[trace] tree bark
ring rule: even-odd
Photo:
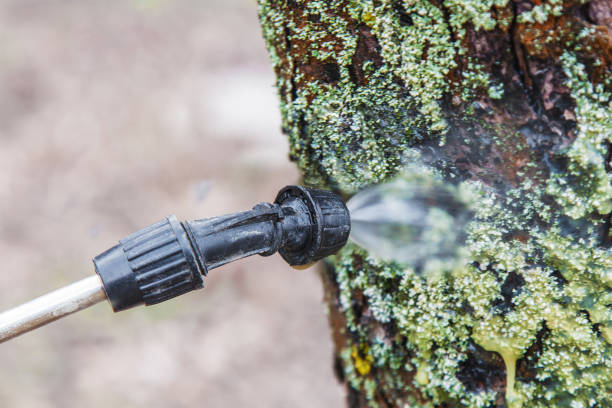
[[[259,12],[265,39],[277,77],[284,131],[290,139],[291,157],[301,169],[305,184],[333,189],[348,196],[367,186],[390,179],[408,163],[417,163],[438,178],[480,191],[475,220],[468,230],[469,262],[438,280],[425,280],[414,269],[372,258],[365,251],[350,244],[329,260],[322,276],[335,348],[335,367],[339,380],[347,385],[349,407],[433,406],[438,407],[611,407],[612,386],[612,237],[610,230],[612,199],[611,171],[612,113],[612,0],[579,1],[437,0],[302,0],[259,0]]]

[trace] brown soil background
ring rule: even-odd
[[[91,258],[127,234],[172,213],[187,220],[248,209],[257,202],[272,200],[279,187],[298,181],[298,173],[287,158],[287,143],[281,132],[273,72],[268,62],[253,0],[124,0],[0,0],[0,311],[93,273]],[[332,374],[332,349],[319,280],[314,270],[294,271],[277,256],[240,261],[210,272],[205,289],[157,306],[114,314],[104,303],[0,346],[0,407],[38,408],[55,407],[342,407],[343,393]]]

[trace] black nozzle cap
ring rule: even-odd
[[[203,277],[206,273],[205,266],[198,258],[183,227],[174,215],[130,235],[122,240],[114,247],[97,256],[93,260],[97,272],[103,283],[106,294],[115,312],[127,309],[141,304],[152,305],[203,287]]]
[[[286,187],[279,192],[274,203],[281,205],[297,198],[301,200],[308,209],[311,225],[310,237],[300,249],[279,248],[279,254],[291,265],[306,265],[335,253],[346,244],[350,231],[350,217],[349,212],[341,197],[334,193],[329,191],[314,189],[295,185]]]

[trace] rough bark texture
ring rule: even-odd
[[[612,237],[610,233],[612,112],[612,0],[579,1],[437,0],[319,1],[259,0],[262,28],[277,76],[284,130],[291,142],[291,156],[303,173],[305,183],[334,189],[348,195],[393,176],[409,163],[416,163],[433,177],[468,186],[479,195],[476,220],[470,225],[468,247],[471,261],[435,280],[426,280],[411,269],[371,258],[365,251],[350,245],[330,260],[322,276],[336,351],[337,375],[347,386],[350,407],[432,406],[509,407],[609,407],[612,390]]]

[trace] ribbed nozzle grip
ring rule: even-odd
[[[156,304],[196,289],[203,287],[203,276],[205,268],[195,254],[185,230],[174,216],[170,217],[134,233],[119,241],[119,244],[94,259],[96,270],[103,282],[108,297],[115,311],[123,310],[143,303],[147,305]]]
[[[119,241],[135,277],[137,285],[142,294],[143,301],[147,305],[152,305],[204,286],[202,276],[198,269],[185,233],[177,220],[173,215],[166,219],[143,229]],[[181,238],[185,239],[186,243],[181,243]]]

